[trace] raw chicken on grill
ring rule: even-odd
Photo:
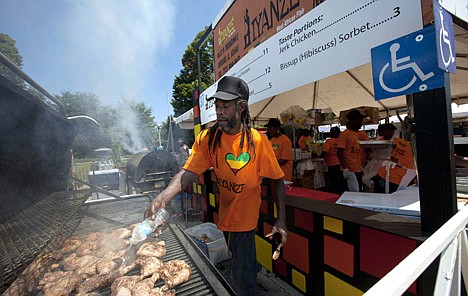
[[[78,270],[92,263],[94,263],[99,259],[95,256],[89,255],[87,255],[81,257],[77,257],[75,253],[72,253],[64,258],[62,261],[63,266],[65,270]]]
[[[112,237],[117,237],[122,239],[126,239],[131,237],[132,236],[132,232],[130,229],[126,228],[120,228],[112,231],[110,235]]]
[[[44,293],[44,296],[70,295],[72,291],[74,291],[78,285],[82,280],[80,275],[72,271],[68,271],[67,274],[61,277],[57,280],[52,282],[45,283],[42,289]]]
[[[60,251],[65,254],[70,252],[74,251],[81,245],[82,241],[75,239],[68,239],[66,240],[65,240]]]
[[[149,296],[150,292],[154,287],[155,282],[159,279],[159,275],[157,274],[156,274],[152,276],[152,277],[144,279],[136,283],[132,289],[132,296]]]
[[[112,283],[111,288],[112,296],[117,296],[117,295],[121,296],[126,295],[127,291],[129,291],[131,296],[131,290],[140,279],[140,277],[138,276],[123,276],[118,278]]]
[[[162,286],[164,287],[159,287],[153,288],[150,292],[149,296],[174,296],[176,295],[175,290],[171,290],[166,286]]]
[[[137,252],[138,257],[139,256],[148,256],[162,258],[166,253],[165,241],[159,241],[157,242],[147,242],[141,245]]]
[[[167,287],[171,288],[176,286],[187,281],[191,275],[192,271],[189,265],[185,261],[181,260],[172,260],[167,262],[161,267],[160,272],[161,278],[163,278]]]
[[[105,259],[101,259],[96,262],[96,270],[98,274],[102,275],[106,275],[108,274],[117,267],[117,263],[110,259],[104,258]]]
[[[141,278],[145,278],[153,275],[154,274],[158,274],[160,270],[163,265],[162,261],[157,258],[158,257],[154,257],[140,256],[136,261],[136,265],[140,266],[141,272]]]

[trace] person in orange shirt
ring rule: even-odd
[[[348,186],[348,191],[357,192],[361,191],[362,185],[361,149],[357,134],[358,130],[362,127],[363,119],[368,116],[362,114],[357,110],[350,110],[346,116],[348,121],[346,125],[347,129],[340,134],[338,138],[337,154],[343,173],[343,178],[346,179]]]
[[[301,132],[301,136],[298,141],[299,149],[300,147],[301,151],[308,151],[311,149],[309,149],[312,139],[312,138],[310,135],[310,130],[306,129],[302,129]]]
[[[144,215],[153,219],[158,209],[165,206],[175,195],[192,182],[196,176],[213,167],[220,194],[219,215],[218,228],[224,232],[228,247],[232,255],[232,266],[233,288],[238,295],[256,295],[257,283],[255,236],[255,230],[257,226],[261,201],[260,194],[260,185],[263,177],[270,178],[272,191],[278,210],[278,217],[268,237],[272,238],[274,234],[279,234],[282,238],[277,250],[286,243],[288,235],[285,220],[285,192],[283,178],[284,174],[279,165],[270,142],[266,137],[251,127],[248,105],[249,91],[247,83],[237,77],[225,76],[217,82],[217,91],[209,100],[215,99],[215,107],[217,119],[216,124],[210,128],[203,131],[197,136],[190,155],[181,172],[174,176],[167,188],[160,193],[151,203]]]
[[[292,171],[293,167],[292,152],[292,143],[290,139],[285,135],[281,131],[281,125],[280,121],[276,118],[270,118],[268,122],[265,126],[267,127],[267,131],[270,137],[270,141],[276,157],[280,166],[284,173],[284,180],[288,181],[292,181]]]
[[[411,181],[415,178],[416,174],[414,162],[414,156],[412,150],[411,143],[407,140],[403,138],[394,138],[393,141],[392,151],[389,160],[383,162],[381,167],[379,169],[376,176],[372,178],[374,185],[374,193],[391,193],[406,188]]]
[[[328,168],[328,175],[330,180],[331,190],[334,193],[341,194],[341,183],[342,177],[339,160],[337,156],[337,152],[338,138],[341,132],[339,127],[332,127],[330,130],[330,137],[326,140],[322,149],[322,157],[324,157],[324,161]]]

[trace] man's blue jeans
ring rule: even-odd
[[[233,288],[238,295],[254,296],[257,295],[257,267],[255,241],[255,230],[244,232],[223,232],[229,249],[232,255],[232,266]]]

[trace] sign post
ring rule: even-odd
[[[422,230],[428,233],[433,233],[454,215],[457,211],[454,163],[453,133],[449,76],[447,72],[439,68],[436,46],[436,32],[433,25],[423,29],[381,45],[372,49],[372,65],[375,96],[377,100],[408,94],[412,94],[415,120],[415,132],[417,151],[417,161],[421,214],[421,224]]]

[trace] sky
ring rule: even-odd
[[[182,68],[181,59],[187,47],[193,40],[198,32],[209,26],[227,0],[38,0],[0,0],[0,33],[7,34],[16,41],[16,45],[23,59],[23,71],[50,93],[58,96],[64,91],[96,93],[104,106],[115,106],[121,98],[134,99],[138,102],[143,102],[152,109],[157,123],[165,120],[173,111],[170,103],[174,78]]]

